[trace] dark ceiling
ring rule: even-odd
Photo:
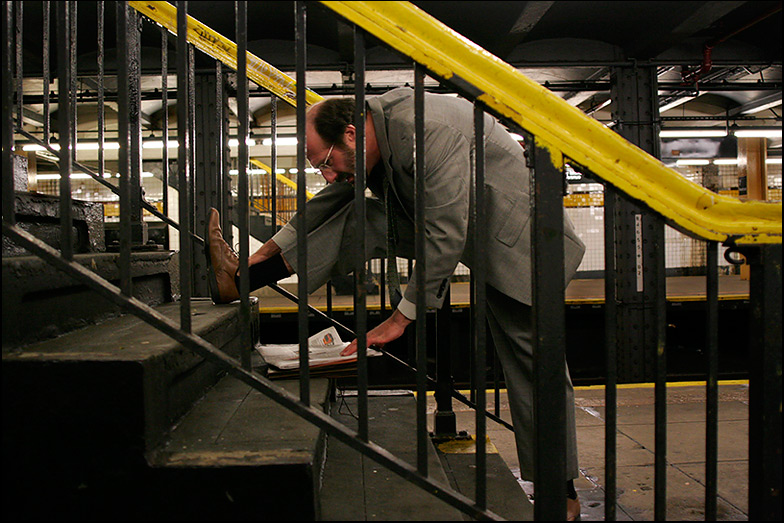
[[[610,66],[638,63],[657,65],[663,105],[683,97],[701,94],[700,100],[720,111],[738,110],[759,99],[781,96],[782,28],[781,1],[545,1],[523,2],[467,1],[419,1],[414,4],[471,40],[515,66],[589,113],[609,97]],[[285,72],[294,70],[294,3],[281,1],[249,2],[248,50]],[[308,70],[340,71],[347,80],[353,64],[353,30],[323,5],[307,3]],[[78,2],[78,65],[80,74],[89,74],[96,69],[96,2]],[[192,1],[187,3],[189,14],[230,39],[235,40],[234,2]],[[41,74],[41,2],[24,1],[25,75]],[[368,69],[391,71],[410,68],[410,62],[371,37],[366,44]],[[160,31],[147,24],[142,24],[143,71],[153,74],[160,71]],[[116,2],[105,2],[107,72],[112,70]],[[169,36],[169,66],[173,73],[175,65],[175,37]],[[196,67],[212,67],[212,60],[197,52]],[[710,58],[710,70],[688,77]],[[52,69],[56,72],[55,33],[53,28]]]

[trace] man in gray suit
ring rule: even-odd
[[[505,374],[522,477],[533,480],[533,368],[532,361],[530,225],[529,198],[530,175],[521,145],[491,116],[485,115],[486,217],[487,254],[480,262],[486,269],[488,323]],[[442,307],[446,287],[459,261],[474,266],[469,218],[469,196],[474,170],[473,104],[465,100],[442,95],[425,95],[425,138],[426,306]],[[329,185],[308,202],[308,292],[316,290],[333,276],[347,274],[354,269],[350,254],[355,237],[353,211],[356,130],[353,99],[332,99],[311,107],[307,120],[307,156],[311,164],[318,167]],[[414,95],[411,89],[399,88],[367,101],[366,150],[367,185],[375,197],[367,199],[367,257],[386,257],[389,223],[395,223],[396,236],[393,241],[398,257],[414,258]],[[252,290],[296,272],[297,216],[249,259]],[[238,298],[237,258],[221,237],[217,211],[213,210],[207,235],[210,254],[213,298],[218,303]],[[416,282],[413,276],[391,317],[367,333],[367,345],[382,346],[400,337],[416,316]],[[572,481],[578,477],[573,391],[567,369],[567,467],[568,487],[567,511],[570,519],[578,518],[580,509]],[[565,221],[565,284],[574,276],[585,249],[567,217]],[[356,340],[344,350],[344,355],[356,352]]]

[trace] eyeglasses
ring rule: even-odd
[[[331,169],[329,162],[334,146],[334,143],[329,149],[327,154],[324,160],[316,167],[318,170]]]

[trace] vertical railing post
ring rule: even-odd
[[[13,150],[14,140],[12,111],[13,103],[13,64],[12,60],[13,2],[7,1],[2,4],[2,32],[0,36],[3,48],[2,55],[2,117],[2,130],[0,134],[2,134],[2,214],[4,223],[15,225],[15,211],[13,163]]]
[[[615,234],[616,192],[610,184],[605,183],[604,200],[604,256],[605,260],[604,277],[605,309],[604,307],[605,363],[606,380],[605,385],[605,521],[616,521],[617,495],[617,358],[617,298],[616,275],[616,239]]]
[[[71,7],[70,2],[57,2],[58,48],[58,106],[60,177],[60,203],[59,207],[61,228],[60,243],[62,256],[69,261],[73,258],[72,212],[70,179],[73,163],[72,146],[72,127],[71,122],[72,110],[71,105],[72,101],[69,91],[72,73],[70,56],[72,49],[70,25]]]
[[[14,40],[15,44],[15,57],[16,65],[15,69],[16,89],[17,98],[16,102],[17,122],[17,129],[23,129],[23,108],[24,104],[23,97],[23,86],[24,82],[23,65],[23,2],[17,0],[14,4],[15,8],[14,10],[15,18],[14,30],[15,36]]]
[[[308,337],[308,327],[307,258],[308,250],[307,239],[306,194],[306,178],[305,174],[306,154],[306,80],[307,59],[306,52],[306,6],[304,1],[296,1],[295,5],[296,49],[296,102],[297,136],[297,207],[298,223],[304,224],[297,228],[297,265],[299,306],[298,313],[298,327],[300,370],[300,401],[306,405],[310,405],[309,368]]]
[[[452,373],[452,349],[453,345],[451,337],[451,292],[450,285],[447,285],[444,300],[444,305],[435,313],[436,325],[436,381],[435,390],[436,410],[434,416],[434,431],[436,435],[447,437],[457,435],[456,417],[452,407],[452,390],[453,386]]]
[[[162,132],[162,152],[161,170],[163,214],[168,217],[169,215],[169,199],[168,195],[169,183],[169,164],[168,141],[168,130],[169,126],[168,113],[168,32],[166,28],[161,27],[161,70],[162,118],[161,122]],[[164,248],[169,249],[170,247],[169,234],[166,234]]]
[[[415,64],[414,76],[415,92],[415,131],[414,150],[415,172],[415,222],[416,296],[416,341],[415,345],[417,374],[417,468],[419,473],[425,477],[428,473],[427,446],[429,445],[426,414],[427,374],[426,287],[425,224],[425,105],[424,81],[425,72],[422,66]]]
[[[271,203],[270,207],[271,223],[271,232],[270,236],[274,235],[277,231],[277,177],[276,179],[277,162],[277,96],[271,93],[270,126],[271,147],[270,158],[270,166],[271,170],[270,177],[270,193]]]
[[[781,521],[782,505],[781,491],[782,485],[782,418],[781,409],[782,387],[781,365],[782,361],[782,308],[782,246],[778,244],[747,248],[742,251],[750,265],[749,386],[749,521]]]
[[[104,50],[105,44],[104,40],[105,34],[105,1],[99,1],[97,7],[97,40],[98,50],[97,55],[98,77],[98,105],[97,109],[98,113],[97,117],[98,131],[98,174],[103,177],[105,174],[105,156],[104,152],[105,134],[105,59]]]
[[[480,103],[474,102],[474,136],[475,146],[474,203],[472,215],[474,222],[474,260],[478,260],[471,274],[475,274],[474,287],[473,335],[476,396],[475,422],[476,428],[476,489],[475,494],[477,506],[483,510],[487,508],[486,479],[486,358],[486,274],[484,266],[479,260],[486,260],[486,236],[479,231],[486,231],[485,200],[485,164],[484,111]]]
[[[50,124],[50,83],[51,73],[50,69],[51,31],[51,3],[43,0],[42,5],[43,10],[42,17],[43,24],[42,31],[42,69],[43,91],[43,139],[44,143],[49,144],[51,131]],[[99,48],[99,62],[101,59],[102,46],[103,40],[103,11],[104,3],[99,1],[99,43],[102,45]]]
[[[534,483],[536,500],[534,506],[535,520],[565,520],[566,498],[566,376],[564,346],[565,338],[565,316],[563,194],[563,155],[534,138],[533,212],[531,234],[533,278],[534,375],[535,379],[534,416],[536,430]]]
[[[191,286],[192,278],[191,269],[192,251],[193,247],[190,239],[191,223],[191,214],[189,193],[188,189],[191,175],[190,151],[192,146],[190,139],[190,116],[189,105],[191,101],[188,86],[189,69],[187,33],[187,0],[178,0],[177,5],[177,111],[178,145],[178,209],[180,229],[179,238],[180,255],[179,259],[180,267],[180,290],[181,294],[180,319],[180,328],[187,333],[191,333]]]
[[[250,291],[248,259],[249,255],[249,204],[248,181],[249,153],[247,141],[249,132],[249,98],[247,71],[247,1],[237,1],[236,5],[237,13],[237,74],[238,136],[238,197],[237,210],[239,242],[239,264],[240,282],[239,289],[241,304],[240,311],[241,333],[241,356],[242,366],[246,369],[251,369],[250,352],[252,348],[250,330],[250,312],[249,295]]]
[[[366,150],[365,63],[365,42],[363,29],[355,26],[354,31],[355,112],[354,118],[356,131],[356,163],[354,185],[355,230],[357,231],[355,244],[354,283],[355,288],[354,299],[355,326],[357,341],[358,375],[357,383],[358,389],[358,410],[359,422],[358,437],[363,441],[369,440],[368,418],[368,378],[366,348],[367,344],[367,314],[366,301],[367,295],[365,246],[366,242],[366,202],[365,198],[366,176]]]
[[[130,194],[129,206],[131,229],[131,241],[133,246],[145,245],[148,239],[147,226],[143,219],[142,200],[142,185],[141,181],[142,161],[141,118],[142,114],[141,99],[141,27],[139,23],[139,12],[127,5],[127,16],[126,33],[117,36],[126,37],[126,46],[125,61],[127,65],[125,76],[120,76],[122,83],[127,83],[127,103],[129,156]]]
[[[717,516],[718,472],[717,468],[718,456],[718,246],[717,242],[709,241],[706,245],[706,323],[705,333],[707,362],[706,399],[706,450],[705,517],[706,521],[715,521]]]

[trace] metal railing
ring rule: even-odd
[[[358,340],[358,376],[359,428],[355,433],[310,404],[307,342],[308,334],[307,247],[305,227],[298,230],[299,305],[300,393],[298,398],[250,369],[249,228],[248,79],[297,108],[297,206],[302,224],[306,221],[305,110],[321,97],[305,88],[307,5],[295,1],[297,65],[296,83],[247,52],[247,2],[236,2],[236,45],[187,15],[187,2],[139,2],[117,3],[118,78],[117,89],[120,151],[118,188],[102,179],[105,168],[102,152],[96,169],[76,160],[76,66],[77,2],[54,2],[58,57],[58,147],[54,147],[46,108],[42,137],[22,129],[24,103],[21,28],[24,9],[22,2],[3,2],[3,62],[3,235],[60,269],[344,443],[475,518],[500,519],[487,509],[485,439],[485,274],[481,266],[472,269],[473,359],[478,370],[472,396],[476,409],[476,492],[474,500],[430,478],[427,467],[426,393],[430,379],[427,375],[424,234],[424,154],[415,155],[417,294],[416,345],[417,399],[417,464],[412,466],[371,442],[367,408],[368,391],[364,237],[357,243],[355,270],[355,334]],[[531,170],[534,317],[537,412],[564,413],[563,165],[566,157],[606,184],[605,207],[606,452],[606,520],[616,519],[616,309],[620,303],[614,263],[619,259],[615,217],[618,195],[640,203],[675,227],[708,243],[708,318],[706,519],[715,519],[717,492],[717,244],[721,241],[744,253],[750,262],[752,318],[750,436],[749,519],[780,516],[781,460],[780,376],[781,354],[781,207],[724,198],[684,181],[646,154],[583,115],[498,60],[458,38],[411,5],[401,2],[322,2],[355,26],[357,160],[354,201],[358,230],[365,230],[364,37],[368,32],[412,59],[415,73],[416,151],[424,150],[424,78],[428,73],[474,102],[476,159],[471,216],[473,230],[483,230],[484,187],[483,118],[487,111],[526,136]],[[236,70],[239,158],[236,210],[238,214],[242,335],[246,349],[239,362],[190,332],[194,266],[203,241],[195,224],[210,206],[220,209],[226,232],[233,203],[225,156],[229,139],[225,118],[226,102],[225,66]],[[164,187],[177,183],[179,222],[168,217],[169,201],[165,200],[163,214],[142,199],[138,14],[132,7],[161,25],[161,99],[167,104],[169,32],[176,35],[178,176],[168,181],[168,165],[163,169]],[[71,245],[71,173],[76,166],[120,196],[120,284],[117,288],[74,261]],[[12,157],[15,134],[41,146],[59,158],[61,246],[58,251],[15,225]],[[144,243],[142,207],[180,231],[181,315],[178,325],[131,296],[130,258],[134,246]],[[535,519],[564,519],[566,435],[562,416],[540,416],[536,429],[537,463],[549,463],[535,468]],[[218,138],[210,151],[217,163],[205,184],[207,196],[196,201],[194,187],[204,173],[196,171],[196,149],[209,147],[195,137],[194,48],[216,58],[216,101],[215,128]],[[666,518],[666,428],[663,271],[656,271],[652,299],[656,304],[656,519]],[[103,2],[99,2],[98,97],[99,145],[104,143],[105,66],[103,48]],[[49,53],[44,46],[44,107],[52,103],[48,80]],[[168,119],[163,119],[163,155],[167,163]],[[475,235],[475,253],[483,252],[482,235]],[[41,36],[46,43],[50,36],[47,22]],[[660,187],[666,178],[670,195]],[[50,2],[42,2],[48,17]]]

